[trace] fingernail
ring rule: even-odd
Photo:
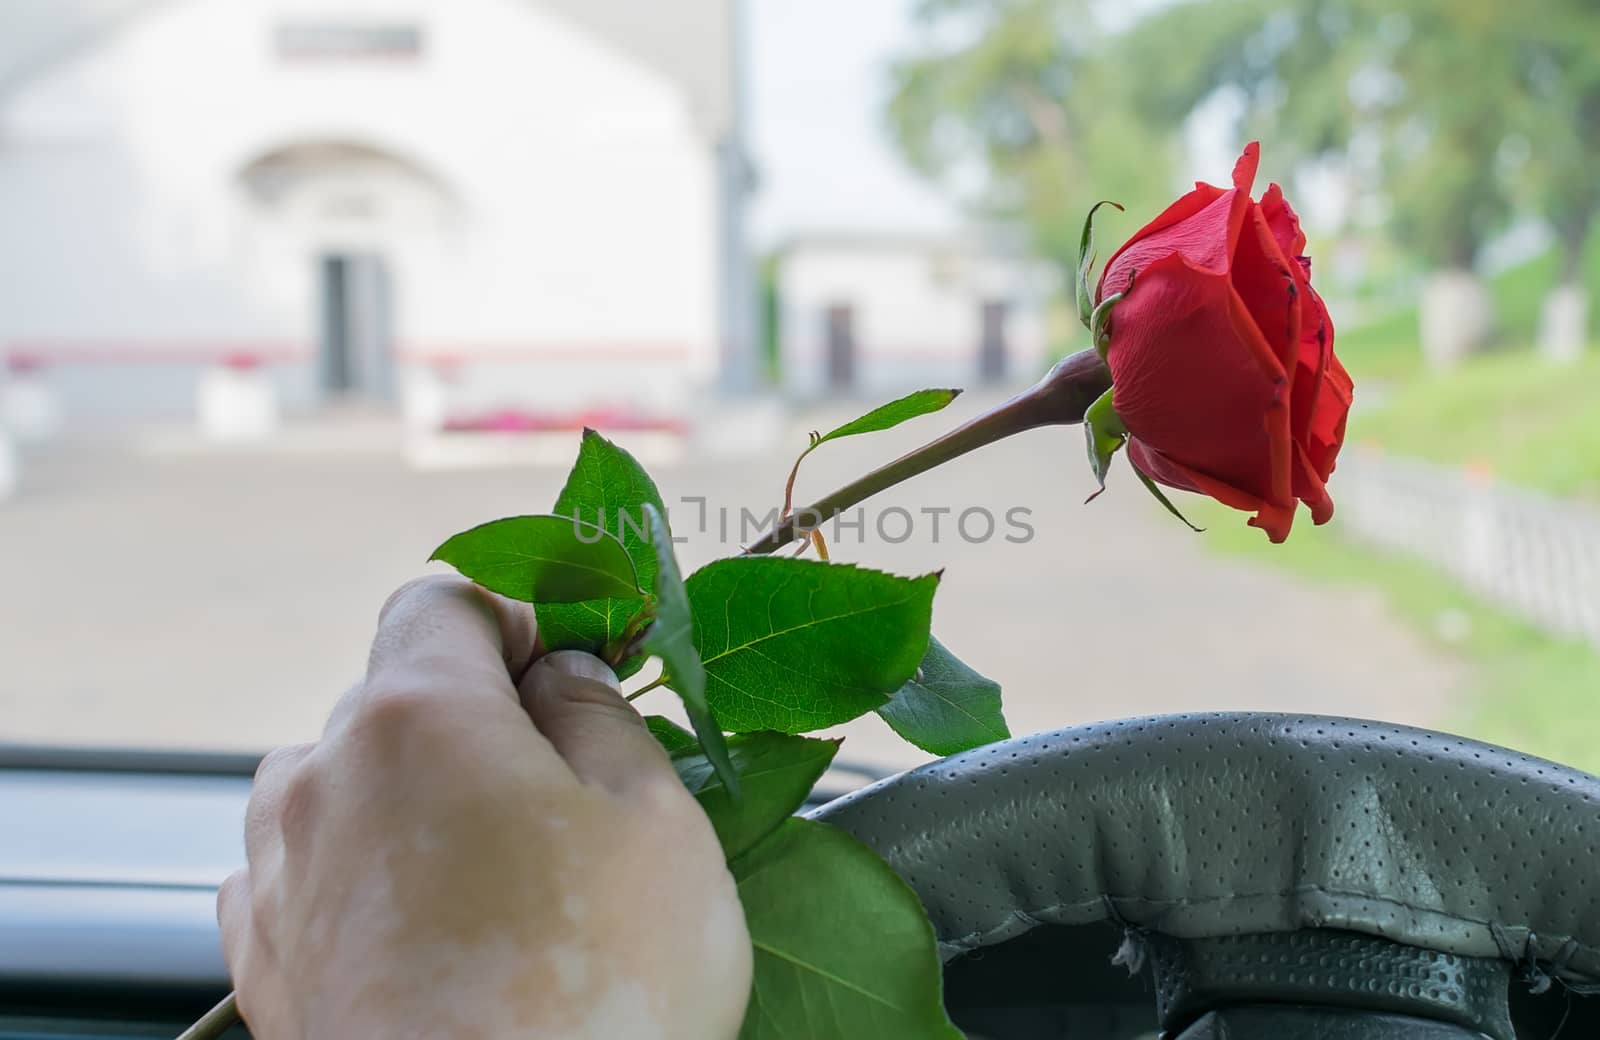
[[[558,674],[567,677],[598,682],[620,692],[620,683],[613,670],[597,657],[581,651],[558,651],[547,655],[541,659],[544,665]]]

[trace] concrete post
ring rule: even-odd
[[[1580,358],[1587,344],[1588,330],[1589,300],[1587,292],[1582,285],[1563,285],[1549,291],[1542,304],[1538,341],[1541,355],[1550,360],[1560,362],[1571,362]]]
[[[246,442],[263,440],[275,433],[279,426],[279,412],[276,390],[269,374],[254,355],[237,355],[228,357],[201,375],[197,388],[196,410],[199,432],[204,439],[221,442]]]
[[[14,496],[20,482],[20,457],[13,440],[4,427],[0,427],[0,503]]]
[[[1493,305],[1483,280],[1468,270],[1445,270],[1429,276],[1423,285],[1420,302],[1420,337],[1424,356],[1430,367],[1437,369],[1448,368],[1487,345],[1493,330]]]
[[[35,442],[53,439],[61,432],[62,423],[59,402],[47,380],[43,363],[37,359],[13,355],[7,362],[8,375],[0,382],[0,425],[7,427],[14,439],[25,442]]]

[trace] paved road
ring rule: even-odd
[[[144,437],[60,446],[33,456],[23,497],[0,508],[0,740],[251,749],[314,737],[333,699],[359,672],[377,608],[394,585],[428,568],[421,561],[444,536],[491,517],[547,508],[566,473],[558,466],[416,472],[402,464],[383,433],[301,434],[272,450],[187,450],[182,442]],[[1013,506],[1031,510],[1032,541],[968,544],[944,516],[936,540],[926,514],[902,544],[885,544],[870,529],[864,543],[846,537],[835,554],[904,572],[946,567],[934,626],[943,641],[1004,686],[1012,729],[1019,734],[1094,719],[1156,712],[1233,708],[1319,711],[1427,723],[1440,718],[1461,677],[1457,667],[1408,634],[1367,594],[1302,585],[1285,573],[1207,554],[1203,535],[1191,535],[1169,518],[1122,471],[1105,497],[1084,507],[1090,484],[1077,431],[1038,431],[971,457],[885,497],[877,506],[987,508],[1002,519]],[[793,452],[786,446],[764,458],[658,467],[669,507],[681,496],[705,495],[712,507],[710,531],[696,534],[692,506],[675,511],[674,526],[692,539],[682,552],[691,566],[736,548],[719,542],[716,507],[768,509]],[[905,431],[830,446],[808,461],[801,492],[820,492],[944,425],[937,417]],[[921,759],[871,717],[848,728],[853,755],[899,765]],[[887,534],[897,538],[905,520],[895,513],[885,518]],[[802,430],[825,420],[806,416],[788,440],[803,444]],[[951,413],[970,412],[983,402],[962,400]]]

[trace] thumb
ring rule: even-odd
[[[675,776],[669,760],[636,711],[621,695],[619,680],[602,660],[580,651],[558,651],[537,660],[518,686],[521,702],[533,722],[582,781],[623,793]]]

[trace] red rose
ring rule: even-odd
[[[1325,486],[1343,440],[1354,385],[1333,351],[1334,331],[1324,304],[1310,284],[1310,266],[1297,217],[1273,183],[1258,203],[1249,197],[1260,153],[1253,142],[1236,164],[1231,191],[1201,183],[1137,233],[1110,258],[1102,274],[1096,298],[1127,291],[1110,310],[1108,362],[1113,377],[1115,410],[1129,434],[1129,459],[1143,474],[1168,487],[1203,493],[1231,507],[1257,513],[1249,524],[1262,528],[1275,543],[1288,537],[1298,499],[1310,507],[1315,524],[1330,520],[1334,506]]]

